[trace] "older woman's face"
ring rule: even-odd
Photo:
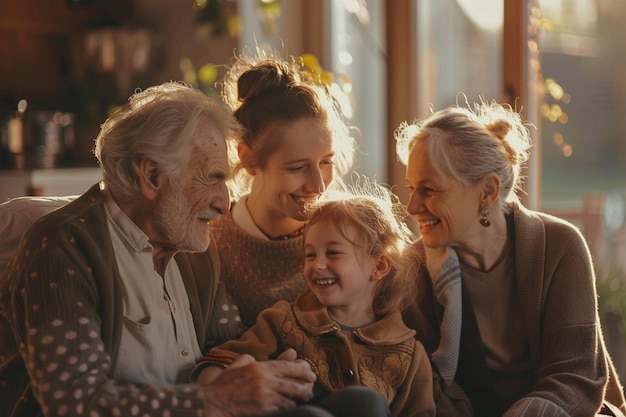
[[[479,201],[480,193],[473,189],[468,189],[453,177],[441,174],[433,167],[428,154],[428,148],[424,142],[418,142],[410,153],[407,165],[406,178],[410,193],[407,210],[417,222],[425,246],[434,248],[445,246],[463,246],[475,236],[479,226],[478,219]]]

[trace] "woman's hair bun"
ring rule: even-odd
[[[512,129],[512,125],[508,121],[501,119],[499,119],[485,126],[488,131],[500,140],[505,150],[510,161],[513,165],[517,164],[518,160],[518,155],[516,151],[506,139],[507,136]]]
[[[500,140],[504,140],[504,139],[511,130],[512,126],[507,120],[499,119],[485,126],[488,131],[489,131]]]
[[[238,81],[238,97],[239,101],[243,102],[265,93],[265,92],[279,88],[288,88],[297,82],[298,75],[288,63],[269,61],[259,63],[242,74]]]

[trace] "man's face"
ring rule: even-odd
[[[193,151],[187,168],[180,177],[169,184],[160,196],[155,222],[166,245],[185,251],[198,252],[206,251],[210,242],[209,221],[215,219],[218,215],[226,213],[230,207],[229,194],[225,182],[229,174],[229,168],[227,156],[227,147],[222,134],[212,126],[200,123],[196,132],[196,145]]]

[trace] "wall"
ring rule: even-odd
[[[206,63],[227,64],[237,46],[237,40],[225,34],[215,35],[210,24],[197,23],[198,11],[193,0],[132,0],[2,0],[0,4],[0,120],[3,127],[8,117],[14,116],[18,101],[26,98],[29,110],[61,110],[75,114],[76,141],[72,160],[67,162],[72,166],[96,166],[96,161],[92,154],[93,140],[97,134],[99,125],[115,105],[123,103],[135,89],[170,80],[182,80],[181,60],[186,59],[196,70]],[[147,65],[139,72],[122,73],[130,67],[120,61],[131,46],[132,40],[126,39],[115,55],[115,71],[101,71],[98,66],[100,61],[88,57],[85,38],[88,33],[110,27],[147,30],[151,34],[149,54],[145,58]],[[4,161],[0,168],[11,168]],[[134,57],[125,57],[126,61],[132,61]]]
[[[101,11],[93,7],[72,11],[64,0],[39,1],[35,0],[5,0],[0,3],[0,89],[1,104],[4,109],[8,107],[14,109],[14,101],[27,96],[36,105],[47,107],[60,104],[60,96],[68,87],[69,67],[68,52],[72,41],[86,26],[95,22]]]
[[[101,173],[99,168],[61,168],[63,169],[23,170],[0,170],[0,204],[11,198],[27,195],[34,195],[57,196],[78,195],[84,192],[91,186],[97,183],[101,178]]]

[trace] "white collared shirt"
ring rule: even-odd
[[[123,286],[123,327],[119,351],[114,368],[114,378],[119,381],[143,384],[154,384],[161,387],[179,383],[189,382],[188,376],[191,369],[201,357],[190,309],[187,293],[177,264],[173,259],[168,263],[163,278],[155,270],[153,260],[153,246],[148,242],[148,237],[119,207],[107,191],[105,203],[108,225]]]

